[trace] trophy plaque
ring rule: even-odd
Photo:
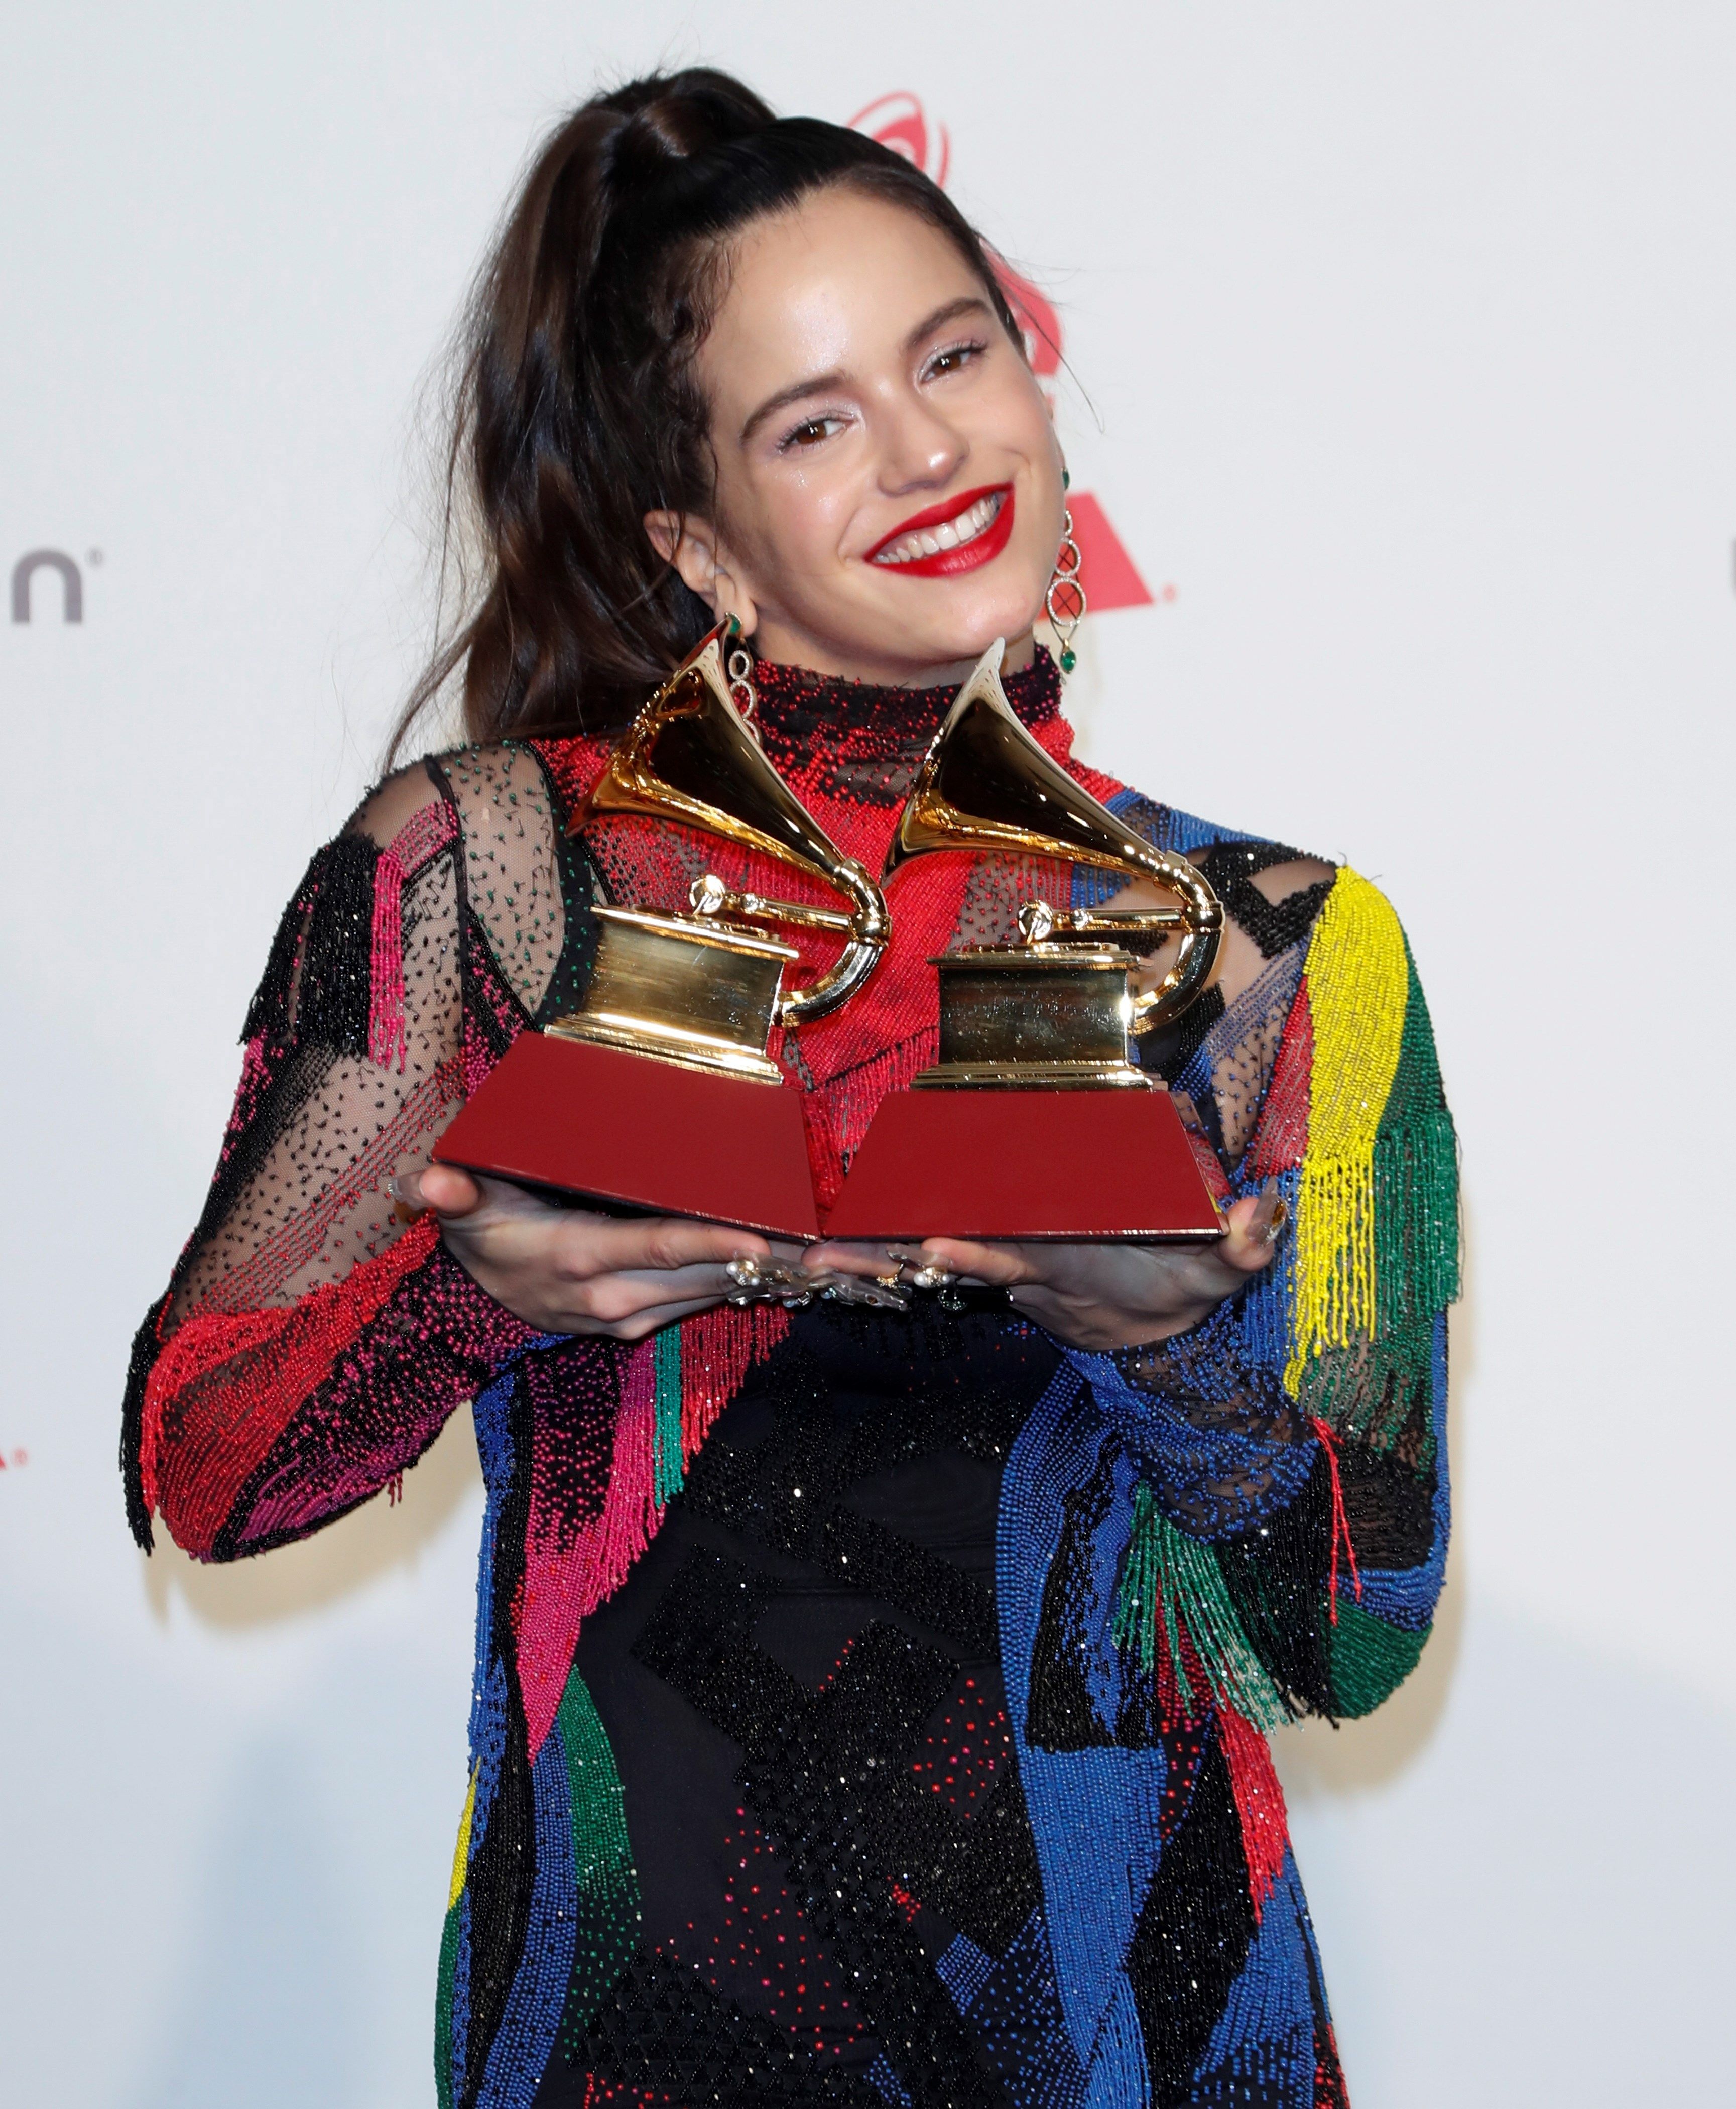
[[[1003,646],[997,642],[966,682],[919,769],[886,862],[886,882],[912,858],[936,851],[1006,851],[1053,857],[1153,882],[1175,899],[1175,907],[1056,910],[1039,901],[1021,906],[1017,944],[967,948],[933,960],[940,980],[940,1059],[877,1109],[826,1225],[828,1237],[876,1240],[922,1238],[1198,1240],[1221,1236],[1224,1223],[1170,1094],[1137,1063],[1134,1037],[1172,1019],[1211,984],[1223,930],[1222,909],[1205,877],[1188,860],[1152,847],[1080,787],[1036,742],[1008,705],[998,675]],[[1177,955],[1157,988],[1137,994],[1131,981],[1140,954],[1175,937]]]

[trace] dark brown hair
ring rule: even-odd
[[[691,370],[722,292],[728,242],[750,223],[829,187],[845,184],[906,208],[945,235],[980,279],[1014,342],[1021,338],[981,239],[940,188],[906,159],[865,136],[816,119],[779,119],[743,84],[720,72],[697,69],[639,79],[579,107],[543,141],[480,274],[458,336],[453,422],[447,463],[447,522],[467,511],[480,544],[481,573],[472,610],[439,649],[407,702],[392,743],[395,753],[423,711],[462,669],[464,732],[472,740],[619,728],[711,625],[710,612],[652,548],[642,524],[647,511],[701,512],[712,496],[708,413]]]

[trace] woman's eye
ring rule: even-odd
[[[828,438],[842,428],[845,420],[834,415],[806,419],[787,433],[779,443],[781,450],[813,446]]]
[[[957,372],[981,355],[986,347],[981,342],[975,341],[946,348],[933,355],[925,369],[925,378],[937,378]]]

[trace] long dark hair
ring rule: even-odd
[[[907,160],[867,137],[817,119],[780,119],[743,84],[720,71],[692,69],[638,79],[577,109],[543,141],[478,278],[459,334],[447,480],[447,526],[465,517],[480,549],[480,574],[469,612],[436,652],[405,705],[391,745],[395,755],[422,714],[462,671],[463,730],[471,739],[617,729],[711,625],[710,612],[651,547],[642,523],[647,511],[703,512],[713,494],[708,413],[692,368],[722,294],[728,242],[748,224],[825,187],[845,184],[903,206],[945,235],[981,281],[1014,342],[1021,336],[981,239],[940,188]]]

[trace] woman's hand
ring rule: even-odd
[[[620,1218],[553,1205],[512,1184],[440,1164],[391,1181],[389,1190],[401,1208],[435,1213],[449,1251],[489,1295],[539,1331],[638,1340],[666,1324],[724,1302],[731,1289],[724,1266],[736,1258],[769,1258],[773,1249],[766,1239],[736,1228],[680,1217]],[[791,1247],[777,1255],[793,1264],[800,1254]]]
[[[1112,1243],[985,1243],[932,1237],[916,1247],[829,1244],[809,1249],[805,1264],[884,1276],[892,1253],[903,1258],[909,1268],[939,1269],[967,1286],[1003,1287],[1014,1307],[1066,1344],[1095,1353],[1148,1344],[1191,1329],[1270,1262],[1285,1218],[1283,1201],[1275,1187],[1237,1202],[1227,1213],[1228,1233],[1216,1242],[1153,1246]]]

